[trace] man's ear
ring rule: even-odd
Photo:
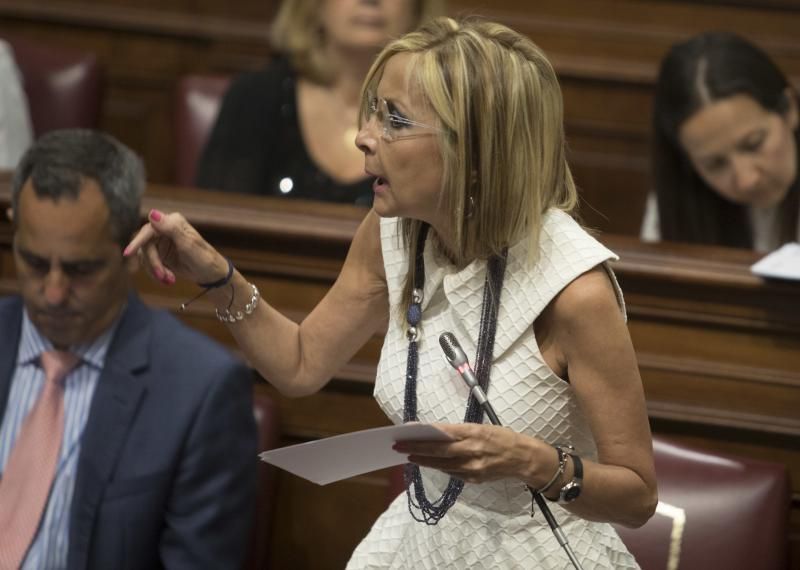
[[[6,215],[8,220],[13,223],[14,222],[13,207],[9,206],[6,211]]]

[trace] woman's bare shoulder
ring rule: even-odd
[[[598,311],[605,313],[605,311],[616,313],[622,317],[615,291],[608,274],[602,266],[598,265],[577,277],[562,290],[553,302],[553,317],[560,322],[567,323],[585,321],[588,316],[598,315]]]
[[[343,276],[359,288],[372,291],[385,290],[386,286],[386,278],[381,247],[380,218],[374,210],[370,210],[362,221],[353,239],[343,270]]]

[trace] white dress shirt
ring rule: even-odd
[[[779,206],[761,208],[750,206],[748,212],[753,233],[753,249],[758,252],[765,253],[775,250],[780,244],[778,233],[778,222]],[[661,240],[658,206],[655,193],[651,192],[648,196],[639,239],[646,242],[656,242]],[[800,225],[798,225],[796,240],[800,243]]]

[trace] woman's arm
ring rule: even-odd
[[[652,442],[642,384],[634,351],[627,327],[617,303],[615,292],[605,271],[598,267],[575,279],[552,303],[554,342],[563,355],[568,377],[580,406],[588,420],[597,446],[598,462],[584,460],[583,488],[580,498],[566,507],[586,519],[618,522],[627,526],[640,526],[652,516],[658,502],[652,452]],[[564,477],[553,486],[557,489],[572,477],[573,464],[570,460]]]
[[[324,298],[300,324],[295,323],[268,304],[269,291],[262,291],[263,297],[252,314],[228,326],[235,339],[251,364],[282,393],[289,396],[300,396],[316,392],[337,372],[372,335],[386,326],[389,312],[387,291],[380,242],[379,217],[370,210],[357,231],[339,276]],[[166,215],[151,212],[150,221],[125,250],[127,256],[142,248],[142,258],[153,277],[167,284],[174,283],[176,274],[198,283],[215,281],[227,273],[227,261],[202,238],[179,213]],[[252,288],[244,276],[235,270],[230,286],[210,290],[207,297],[219,310],[228,307],[233,294],[231,312],[241,308],[251,299]]]
[[[356,233],[341,272],[331,289],[309,315],[298,326],[266,303],[261,303],[257,311],[239,323],[228,325],[231,332],[251,363],[263,377],[287,396],[301,396],[316,392],[340,369],[373,334],[385,327],[389,313],[388,296],[380,246],[379,217],[371,210]],[[242,275],[237,275],[237,299],[249,299],[249,287]],[[227,299],[217,300],[217,306],[224,307]],[[268,298],[269,292],[263,294]]]

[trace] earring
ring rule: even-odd
[[[467,199],[465,218],[470,219],[474,216],[475,212],[475,200],[474,196],[478,189],[478,175],[477,170],[472,170],[470,178],[470,186],[469,193]]]
[[[467,205],[465,218],[470,219],[474,216],[475,212],[475,201],[473,195],[468,195],[468,201]]]

